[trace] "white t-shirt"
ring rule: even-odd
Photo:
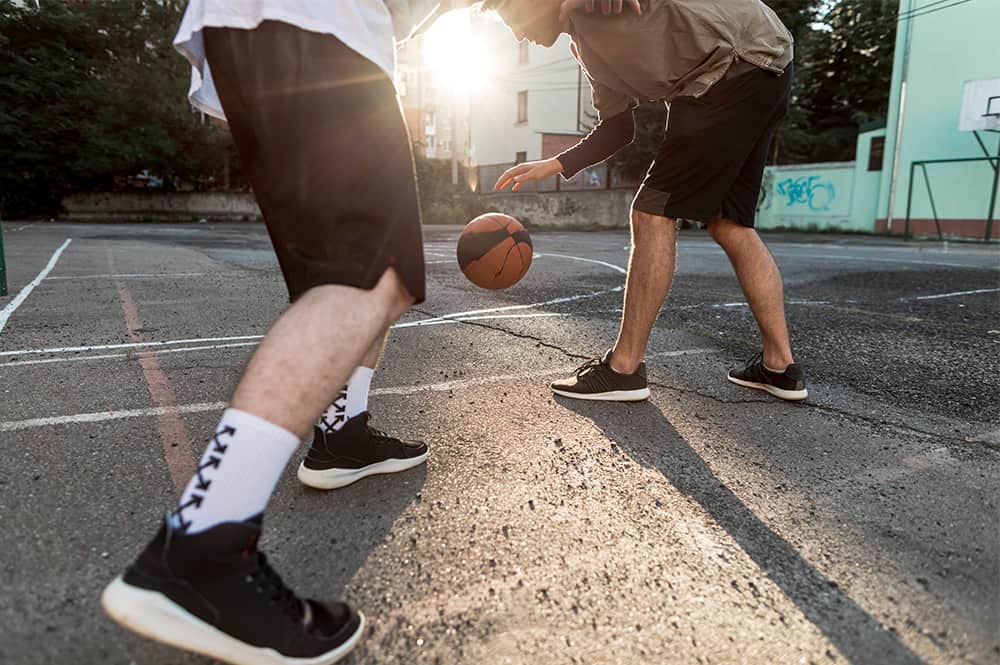
[[[438,0],[190,0],[173,44],[188,60],[193,65],[189,98],[196,108],[217,118],[226,119],[205,56],[202,30],[207,27],[221,27],[252,30],[265,20],[281,21],[311,32],[330,34],[378,66],[392,79],[395,67],[394,36],[401,39],[433,11],[438,11]]]

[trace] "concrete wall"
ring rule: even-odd
[[[626,227],[629,222],[630,206],[635,193],[629,189],[543,193],[493,194],[482,196],[483,203],[493,210],[510,215],[525,223],[540,226],[583,226]]]
[[[911,164],[914,160],[983,157],[983,153],[972,133],[958,131],[963,81],[1000,76],[1000,52],[997,45],[997,27],[1000,23],[1000,1],[988,0],[957,5],[900,22],[895,51],[894,70],[887,126],[886,148],[877,214],[883,229],[887,218],[892,218],[890,232],[902,234]],[[944,164],[927,166],[939,215],[944,219],[978,221],[979,237],[983,235],[993,172],[985,161],[973,164]],[[927,221],[933,216],[922,173],[918,168],[913,200],[913,217]],[[900,0],[900,12],[923,8],[930,0]],[[980,133],[994,156],[998,153],[998,134]],[[944,232],[959,231],[967,224],[946,224]],[[898,132],[900,133],[898,162],[894,162]],[[892,173],[895,165],[896,176],[894,193]]]
[[[866,229],[855,229],[851,218],[855,171],[855,162],[770,167],[766,168],[763,186],[763,199],[758,209],[757,224],[759,228],[791,228],[810,229],[871,230],[870,226]]]
[[[230,220],[260,220],[261,214],[252,193],[104,193],[100,194],[78,194],[63,199],[64,212],[59,218],[70,221],[184,221],[204,218]]]

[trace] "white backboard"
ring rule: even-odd
[[[966,81],[964,85],[962,105],[960,114],[959,131],[967,131],[1000,130],[1000,77],[996,78]]]

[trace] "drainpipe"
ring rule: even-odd
[[[907,13],[903,60],[901,71],[901,79],[900,96],[893,159],[891,173],[891,180],[887,216],[887,233],[891,234],[897,185],[903,128],[905,113],[907,84],[910,50],[912,35],[913,17],[909,15],[913,8],[913,0],[907,0]]]

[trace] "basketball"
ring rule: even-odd
[[[476,218],[466,225],[458,241],[457,256],[460,267],[468,279],[479,287],[494,290],[508,288],[522,279],[530,267],[533,255],[533,246],[528,232],[515,218],[500,213],[487,213]]]

